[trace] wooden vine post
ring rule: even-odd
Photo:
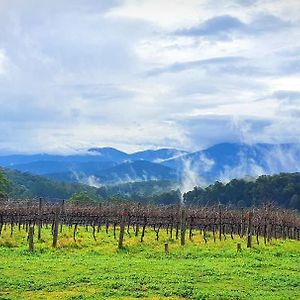
[[[98,221],[97,232],[99,233],[101,229],[101,221],[102,207],[102,203],[100,202],[98,206]]]
[[[14,219],[15,218],[11,217],[11,231],[10,235],[12,238],[13,235],[14,223]]]
[[[147,224],[147,218],[145,214],[144,216],[144,221],[142,231],[141,237],[141,241],[142,243],[145,235],[145,232]]]
[[[135,231],[135,235],[137,238],[139,231],[139,227],[140,213],[140,203],[138,203],[137,213],[137,217]]]
[[[65,200],[63,200],[61,206],[61,217],[62,219],[65,213]],[[63,222],[62,220],[60,227],[60,233],[62,233],[63,229]]]
[[[164,246],[166,256],[167,255],[169,254],[169,248],[168,243],[165,243]]]
[[[42,198],[39,198],[38,216],[38,240],[41,240],[41,236],[42,220]]]
[[[186,225],[186,212],[184,208],[182,208],[181,213],[181,246],[184,246],[185,245],[185,241]]]
[[[34,228],[35,227],[31,226],[30,225],[28,233],[28,237],[29,251],[32,252],[34,251],[34,239],[33,241],[34,233]]]
[[[252,226],[253,212],[249,212],[248,219],[247,237],[247,248],[251,248],[252,246]]]
[[[221,205],[219,205],[219,239],[221,242],[222,238],[222,214]]]
[[[265,210],[264,223],[264,233],[263,231],[264,237],[264,244],[267,244],[267,240],[268,224],[268,209],[266,206]],[[284,240],[286,238],[285,233],[284,231],[283,236]]]
[[[92,226],[92,233],[94,241],[97,241],[96,234],[96,230],[95,221]]]
[[[76,237],[78,224],[76,223],[74,226],[73,235],[73,239],[76,244]]]
[[[240,230],[239,234],[241,238],[244,236],[244,210],[242,207],[241,211],[240,224]]]
[[[53,236],[53,240],[52,247],[55,248],[57,247],[58,236],[59,226],[59,207],[57,207],[55,213],[54,217]]]
[[[123,248],[124,233],[125,231],[125,217],[127,213],[125,210],[121,217],[120,228],[120,233],[119,237],[118,246],[119,249]]]

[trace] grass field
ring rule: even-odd
[[[125,236],[125,247],[121,250],[117,250],[117,243],[111,231],[107,236],[103,229],[97,235],[97,242],[93,240],[91,231],[87,232],[85,228],[80,227],[76,244],[73,240],[71,231],[66,226],[59,237],[59,247],[55,250],[51,249],[51,239],[50,230],[42,229],[43,241],[39,242],[35,241],[35,253],[29,253],[27,249],[26,232],[15,232],[12,238],[8,226],[0,238],[0,299],[190,299],[300,299],[300,241],[273,241],[268,245],[256,245],[251,249],[245,249],[245,241],[236,238],[232,241],[229,235],[226,241],[219,241],[215,243],[210,239],[206,245],[200,233],[196,231],[193,241],[187,241],[187,246],[181,247],[178,241],[169,241],[163,231],[160,235],[160,241],[155,241],[153,230],[148,229],[144,243],[140,243],[138,238]],[[169,242],[170,254],[166,256],[164,249],[164,242]],[[242,252],[237,254],[236,245],[242,243]]]

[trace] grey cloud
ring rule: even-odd
[[[269,55],[268,59],[259,57],[255,58],[250,58],[238,56],[232,56],[218,57],[209,59],[184,62],[180,62],[162,67],[151,69],[144,74],[147,76],[156,76],[168,73],[178,73],[191,70],[195,70],[204,71],[211,74],[211,75],[218,74],[218,76],[225,75],[234,75],[255,78],[263,78],[267,76],[271,77],[276,75],[281,76],[300,73],[300,61],[297,59],[286,59],[280,60],[274,55]],[[269,60],[274,62],[273,64],[269,65]]]
[[[179,30],[175,33],[178,35],[193,36],[197,36],[216,35],[228,32],[235,31],[242,31],[246,29],[246,25],[237,18],[233,17],[229,15],[224,15],[220,16],[214,17],[200,24],[199,26],[193,27],[186,29]]]
[[[220,68],[225,66],[228,65],[235,65],[241,62],[247,61],[246,60],[246,58],[236,56],[231,56],[229,57],[219,57],[208,59],[202,60],[192,61],[181,63],[176,63],[166,67],[160,68],[156,68],[149,71],[146,74],[150,76],[155,76],[159,74],[166,73],[173,73],[195,68],[211,66],[216,66]]]
[[[66,89],[75,94],[79,95],[85,99],[92,99],[97,101],[98,103],[102,101],[121,99],[119,98],[127,99],[136,95],[132,92],[121,88],[112,84],[98,84],[92,83],[90,84],[78,84],[61,86],[61,89],[62,88]]]
[[[192,117],[181,121],[177,121],[184,127],[187,127],[189,133],[197,143],[206,146],[215,144],[221,142],[252,142],[251,136],[259,135],[263,130],[272,124],[272,120],[246,117],[237,120],[233,116],[229,115],[201,115],[203,116]]]
[[[276,99],[282,100],[288,103],[295,103],[300,102],[300,91],[295,91],[281,90],[273,93],[273,97],[278,98]]]
[[[0,112],[0,117],[1,123],[5,122],[18,124],[26,122],[31,123],[37,123],[49,121],[53,121],[54,122],[63,119],[65,115],[65,111],[61,111],[59,107],[51,107],[43,105],[43,103],[33,95],[26,94],[14,93],[15,94],[6,95],[4,99],[3,95],[0,100],[1,109]]]
[[[300,72],[300,58],[296,59],[292,59],[285,62],[282,66],[282,72],[288,74],[299,74]]]
[[[275,16],[271,15],[259,15],[254,18],[250,23],[246,23],[235,17],[228,15],[223,15],[219,16],[213,17],[194,27],[181,29],[175,32],[176,35],[189,36],[196,37],[196,36],[224,38],[226,39],[231,38],[232,34],[255,35],[260,33],[269,32],[274,32],[292,26],[290,23],[283,20]]]
[[[233,1],[240,5],[243,6],[250,6],[255,4],[259,1],[257,0],[237,0]]]
[[[263,14],[257,16],[253,19],[251,23],[249,23],[246,32],[253,33],[253,34],[257,33],[266,32],[273,32],[294,26],[289,22],[285,21],[273,15],[269,15]]]

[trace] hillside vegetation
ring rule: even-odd
[[[268,202],[273,202],[277,205],[288,208],[300,209],[300,173],[281,173],[281,174],[270,176],[263,175],[252,181],[247,181],[242,179],[238,180],[236,179],[232,180],[226,184],[220,182],[210,185],[206,188],[196,187],[191,191],[186,193],[184,196],[185,201],[190,204],[205,205],[209,205],[217,203],[238,205],[240,207],[246,207],[255,205],[258,206]]]
[[[43,176],[39,176],[8,169],[0,169],[0,173],[3,178],[7,178],[8,182],[8,186],[5,186],[5,195],[11,198],[33,198],[42,197],[50,200],[53,199],[68,199],[75,194],[84,193],[91,199],[95,201],[107,201],[118,198],[120,200],[135,200],[143,202],[151,202],[159,203],[160,200],[159,195],[168,202],[175,203],[173,202],[179,201],[180,195],[175,191],[172,192],[172,189],[176,189],[176,183],[164,180],[158,181],[149,181],[126,183],[108,186],[104,186],[97,188],[92,186],[76,183],[69,183],[56,180],[52,180]]]
[[[88,197],[94,201],[108,201],[113,200],[160,204],[175,204],[181,201],[180,185],[176,182],[161,180],[145,181],[104,186],[98,188],[87,185],[76,183],[69,183],[51,180],[42,176],[37,176],[12,170],[4,170],[10,186],[5,187],[5,193],[12,198],[26,198],[41,197],[49,199],[68,199],[77,194],[84,192]],[[229,205],[230,204],[240,207],[258,206],[268,202],[274,202],[277,206],[300,210],[300,173],[281,173],[273,176],[266,175],[260,176],[255,180],[235,179],[225,184],[217,182],[206,187],[197,187],[183,195],[185,201],[187,205],[210,205],[218,203]]]

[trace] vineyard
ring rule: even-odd
[[[9,228],[11,237],[16,230],[21,231],[25,230],[28,234],[28,244],[30,252],[34,250],[33,238],[41,239],[43,235],[43,228],[51,228],[52,236],[52,247],[56,249],[59,236],[67,225],[73,233],[73,238],[76,243],[78,226],[84,226],[91,234],[94,240],[97,241],[97,235],[102,228],[106,233],[112,232],[119,248],[123,248],[124,235],[139,237],[142,244],[147,230],[153,230],[155,238],[158,242],[162,229],[170,240],[179,240],[182,246],[186,244],[186,239],[193,240],[194,236],[200,233],[206,244],[210,238],[212,241],[231,239],[236,237],[246,237],[246,246],[250,249],[255,241],[259,245],[261,236],[265,245],[273,239],[300,239],[300,219],[296,211],[280,209],[270,205],[265,205],[264,207],[247,209],[236,209],[220,205],[207,207],[188,207],[179,205],[163,206],[146,205],[133,203],[123,204],[100,203],[95,205],[87,205],[71,204],[63,201],[59,203],[49,203],[40,199],[28,201],[0,201],[0,238],[3,230]],[[165,251],[168,252],[168,244],[165,244]],[[237,250],[241,249],[240,243]]]

